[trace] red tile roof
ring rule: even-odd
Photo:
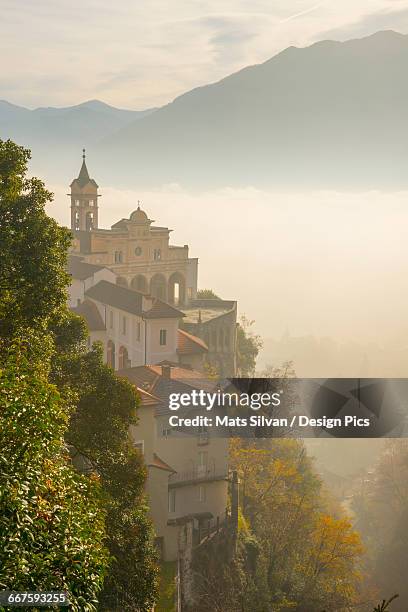
[[[143,304],[143,294],[134,290],[103,280],[88,289],[84,294],[89,298],[130,313],[138,315],[147,319],[174,318],[180,318],[184,317],[184,313],[170,305],[156,298],[152,299],[152,306],[145,311],[142,310]]]
[[[207,375],[201,372],[189,368],[177,367],[171,367],[170,372],[171,379],[175,380],[179,380],[194,379],[194,380],[201,379],[206,379],[209,377]],[[162,376],[162,365],[150,365],[146,367],[159,376]]]
[[[70,255],[68,259],[68,263],[67,270],[70,275],[75,279],[84,280],[94,275],[97,271],[102,270],[104,266],[93,264],[83,261],[83,258],[74,255]]]
[[[183,330],[178,329],[178,343],[177,352],[180,354],[192,354],[203,353],[208,352],[208,347],[205,342],[201,339]]]
[[[159,457],[156,453],[153,453],[153,461],[147,465],[149,466],[147,467],[154,467],[171,472],[172,473],[176,473],[176,471]]]
[[[96,305],[92,301],[86,300],[80,304],[76,307],[70,309],[75,314],[83,317],[87,324],[89,331],[102,331],[106,329],[104,322],[100,314]]]
[[[143,313],[144,318],[148,319],[153,318],[180,318],[184,317],[184,313],[165,302],[162,301],[156,298],[154,298],[151,308]]]

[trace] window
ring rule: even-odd
[[[128,357],[128,352],[126,348],[127,347],[121,346],[119,350],[119,369],[123,369],[129,367],[130,367],[131,363]]]
[[[207,427],[203,426],[201,426],[197,428],[198,437],[197,440],[197,444],[200,446],[208,445],[209,443],[209,435]]]
[[[133,444],[134,448],[138,450],[141,454],[144,454],[144,440],[136,440],[138,441],[134,441]]]
[[[122,263],[123,258],[122,256],[122,252],[120,251],[115,251],[114,256],[114,262],[117,263]]]
[[[154,249],[154,260],[161,260],[161,249]]]
[[[114,344],[110,339],[107,344],[107,364],[113,369],[115,369],[115,346]]]
[[[172,429],[167,427],[168,428],[163,428],[162,432],[162,436],[165,437],[167,437],[171,435]]]
[[[140,256],[142,254],[142,250],[140,246],[139,246],[135,248],[135,252],[134,250],[136,256]]]
[[[176,510],[176,491],[175,489],[171,489],[168,493],[168,509],[169,513],[174,513]]]
[[[123,315],[122,322],[122,334],[125,335],[126,335],[127,331],[127,318],[124,316]]]
[[[113,311],[110,311],[109,316],[109,325],[111,329],[114,327],[114,315]]]
[[[198,488],[198,501],[201,502],[201,503],[206,501],[206,490],[204,485],[200,485]]]
[[[206,451],[199,451],[198,456],[198,467],[197,471],[199,476],[203,475],[207,472],[208,456],[208,452]]]
[[[160,332],[160,344],[161,346],[165,346],[167,343],[167,330],[165,329],[161,329]]]
[[[94,200],[92,199],[88,201],[88,203],[90,207],[94,206]]]
[[[141,324],[142,323],[138,322],[136,324],[136,340],[139,341],[140,341],[141,335]]]

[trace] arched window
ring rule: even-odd
[[[111,367],[113,369],[115,369],[115,346],[111,339],[109,340],[107,344],[107,365]]]
[[[119,369],[123,369],[128,367],[129,362],[127,349],[125,347],[121,346],[119,350]]]
[[[152,278],[150,284],[150,291],[151,295],[160,299],[166,301],[167,296],[166,285],[166,281],[165,277],[161,274],[155,274]]]
[[[88,212],[86,215],[86,231],[89,231],[93,229],[94,223],[94,217],[92,212]]]
[[[169,279],[168,288],[168,298],[169,302],[176,305],[185,303],[185,295],[186,289],[184,276],[177,272],[171,275]]]
[[[142,293],[147,293],[148,291],[148,285],[146,277],[142,275],[137,275],[132,279],[131,283],[131,287],[132,289]]]

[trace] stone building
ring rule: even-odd
[[[183,393],[202,388],[210,392],[215,390],[216,382],[207,379],[203,373],[181,367],[173,367],[164,365],[129,368],[119,371],[119,375],[127,378],[139,391],[141,403],[138,413],[139,421],[136,426],[131,426],[131,437],[134,445],[143,455],[148,470],[147,491],[150,502],[150,509],[162,558],[166,561],[176,560],[178,555],[180,529],[187,518],[193,522],[194,529],[198,532],[211,521],[213,525],[224,520],[228,501],[228,439],[216,436],[200,427],[192,429],[190,433],[182,433],[169,425],[169,417],[172,413],[168,406],[169,393]]]
[[[91,271],[98,277],[120,286],[158,299],[175,307],[182,312],[177,325],[195,338],[193,345],[187,337],[178,336],[177,356],[173,353],[172,362],[187,364],[194,362],[193,368],[202,367],[204,360],[221,376],[234,376],[236,372],[236,342],[237,302],[232,300],[197,299],[198,259],[189,257],[189,246],[172,246],[169,241],[171,230],[165,227],[157,226],[139,206],[128,217],[117,222],[109,229],[99,228],[98,184],[89,176],[84,151],[82,164],[78,177],[71,182],[71,229],[73,236],[72,254],[82,264],[75,271],[77,276]],[[90,279],[77,279],[74,275],[75,285],[71,289],[71,306],[76,307],[85,296],[80,284],[89,285]],[[133,366],[148,362],[140,360],[131,360]],[[127,353],[138,351],[138,347],[127,347]],[[123,312],[115,315],[115,320],[125,316]],[[112,286],[109,292],[105,290],[105,296],[112,293]],[[201,348],[197,338],[203,341]]]
[[[69,294],[69,304],[73,312],[85,318],[88,326],[89,344],[98,341],[102,343],[105,362],[115,369],[148,364],[154,364],[164,361],[174,365],[182,364],[187,367],[203,370],[208,350],[206,344],[199,338],[179,328],[180,320],[184,317],[184,313],[176,307],[151,296],[117,285],[115,273],[99,265],[91,264],[74,255],[70,255],[68,269],[72,279]]]
[[[187,306],[182,308],[184,316],[180,323],[183,329],[202,339],[208,348],[207,361],[221,377],[235,376],[236,370],[236,363],[237,313],[237,302],[232,300],[212,299],[195,299]]]
[[[197,258],[190,258],[188,245],[179,246],[171,245],[169,238],[172,230],[166,227],[155,226],[154,223],[140,207],[139,202],[137,209],[130,214],[129,218],[123,218],[108,229],[99,228],[98,221],[99,206],[98,201],[99,196],[97,183],[89,175],[84,154],[79,176],[71,182],[71,229],[74,238],[72,252],[81,256],[86,262],[107,267],[115,272],[117,284],[151,295],[171,304],[186,305],[196,298],[197,290],[197,274],[198,262]]]

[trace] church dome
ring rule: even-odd
[[[130,220],[135,223],[142,224],[146,224],[149,220],[147,215],[144,211],[140,209],[140,206],[138,206],[137,210],[133,211],[130,216]]]

